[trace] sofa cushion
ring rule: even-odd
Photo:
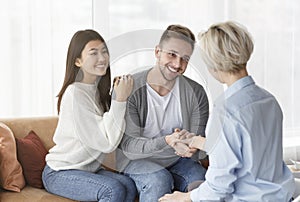
[[[16,138],[17,146],[17,153],[18,159],[21,164],[23,169],[23,173],[26,181],[30,186],[37,188],[43,188],[42,177],[42,172],[46,163],[45,162],[45,157],[48,152],[41,141],[39,137],[34,131],[30,131],[28,135],[23,138]]]
[[[7,192],[9,191],[1,192],[0,190],[0,201],[3,202],[76,202],[73,200],[69,199],[56,195],[49,193],[44,189],[42,189],[34,188],[30,186],[25,186],[20,193],[12,192]]]
[[[14,137],[13,133],[8,126],[3,123],[0,122],[0,184],[4,189],[12,191],[19,192],[25,185],[25,180],[22,172],[22,168],[20,164],[17,159],[16,146],[15,138]]]

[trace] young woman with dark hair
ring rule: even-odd
[[[134,201],[136,194],[136,190],[134,182],[126,176],[108,171],[101,167],[105,154],[111,152],[116,149],[122,138],[125,126],[125,122],[124,118],[126,107],[126,101],[132,90],[133,81],[130,75],[125,75],[117,79],[114,84],[114,89],[115,97],[112,101],[109,93],[111,84],[109,60],[109,53],[104,40],[95,30],[83,30],[75,33],[70,43],[67,56],[66,71],[63,85],[58,95],[58,105],[59,121],[53,138],[55,145],[49,152],[46,157],[47,163],[43,172],[43,182],[46,190],[51,193],[75,200],[84,201],[111,201],[115,202],[126,201]]]

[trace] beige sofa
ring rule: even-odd
[[[0,121],[6,124],[14,133],[15,137],[20,138],[24,137],[28,132],[32,130],[36,132],[39,136],[41,140],[48,151],[54,144],[52,139],[57,124],[58,118],[54,116],[51,117],[46,117],[24,118],[4,119],[0,119]],[[0,191],[0,202],[62,202],[69,202],[74,201],[68,199],[51,194],[47,192],[43,189],[34,188],[27,185],[20,193],[7,191]],[[105,160],[104,165],[106,165],[108,169],[115,169],[115,153],[110,153]],[[296,183],[296,191],[294,197],[296,198],[300,193],[300,182],[299,178],[295,179]],[[300,198],[299,200],[294,200],[300,202]],[[135,200],[138,201],[138,199]]]
[[[52,138],[57,124],[58,118],[54,116],[50,117],[44,117],[24,118],[4,119],[0,119],[0,123],[1,122],[5,123],[13,132],[16,138],[22,138],[32,130],[36,132],[39,136],[45,147],[48,151],[54,144]],[[0,202],[35,202],[39,201],[40,202],[69,202],[74,201],[65,198],[54,195],[49,193],[45,190],[31,187],[27,184],[21,191],[20,193],[7,191],[0,191]],[[108,155],[106,159],[104,164],[110,168],[114,168],[115,160],[114,153]]]

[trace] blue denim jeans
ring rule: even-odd
[[[139,194],[139,198],[141,202],[151,202],[158,201],[159,198],[168,193],[172,193],[173,189],[185,192],[189,184],[195,181],[204,180],[205,178],[206,169],[202,167],[199,163],[189,158],[180,158],[177,162],[170,166],[166,168],[159,165],[153,162],[145,160],[137,160],[131,161],[125,169],[124,173],[128,176],[133,179],[137,187]]]
[[[133,181],[129,177],[102,169],[96,173],[94,173],[78,170],[68,170],[56,171],[52,169],[47,165],[46,165],[43,172],[42,177],[45,188],[48,192],[61,196],[75,200],[82,201],[117,202],[133,202],[135,199],[137,193],[135,185]]]

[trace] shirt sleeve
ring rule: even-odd
[[[199,201],[212,200],[222,201],[227,199],[228,200],[230,196],[234,191],[234,183],[237,179],[236,172],[242,165],[241,145],[242,145],[237,125],[234,121],[232,117],[228,117],[214,114],[212,117],[211,124],[207,131],[207,141],[205,147],[210,157],[210,165],[207,171],[206,176],[206,181],[203,183],[196,189],[191,192],[191,198],[193,202]]]
[[[124,117],[126,109],[126,102],[119,102],[112,100],[111,106],[109,111],[102,114],[100,113],[94,98],[90,96],[85,92],[81,89],[73,88],[73,90],[66,92],[66,96],[69,96],[70,99],[68,103],[69,105],[69,113],[73,114],[69,117],[73,117],[73,121],[74,129],[76,135],[84,146],[106,153],[113,152],[111,151],[115,150],[120,142],[124,132],[125,126],[125,122]]]

